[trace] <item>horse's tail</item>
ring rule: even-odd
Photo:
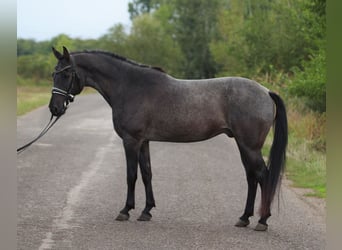
[[[268,216],[270,212],[270,206],[272,202],[278,187],[280,186],[282,177],[285,167],[286,154],[286,150],[288,139],[288,128],[286,111],[284,103],[282,99],[276,94],[272,92],[269,92],[270,97],[272,98],[276,106],[276,112],[274,124],[274,137],[267,165],[269,169],[267,179],[265,185],[265,190],[264,194],[262,198],[261,211],[261,216]]]

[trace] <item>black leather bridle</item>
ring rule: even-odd
[[[56,94],[61,95],[65,97],[65,99],[66,107],[69,103],[74,101],[74,94],[73,96],[70,92],[74,85],[74,83],[77,77],[77,74],[72,64],[67,66],[62,68],[63,69],[58,70],[53,73],[53,76],[57,74],[61,73],[68,69],[72,69],[71,74],[72,74],[72,78],[68,88],[67,90],[63,90],[59,88],[55,87],[52,88],[52,94]]]

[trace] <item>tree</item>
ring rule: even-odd
[[[322,112],[326,112],[326,49],[326,14],[325,10],[326,2],[325,0],[316,0],[312,1],[304,2],[304,5],[308,11],[305,14],[306,32],[307,39],[311,41],[311,45],[307,50],[309,55],[303,60],[301,62],[300,66],[292,68],[295,74],[294,80],[290,81],[289,92],[293,95],[303,97],[308,107],[315,111]]]
[[[161,22],[156,16],[160,16],[158,12],[158,15],[141,15],[134,19],[131,33],[127,39],[127,56],[137,61],[155,66],[161,67],[169,73],[172,74],[179,75],[180,62],[182,58],[180,50],[178,46],[172,38],[172,33],[167,32]]]
[[[28,55],[32,55],[36,53],[45,54],[51,53],[50,52],[51,50],[49,41],[36,42],[35,40],[31,39],[18,39],[17,42],[17,56]]]
[[[39,82],[39,80],[45,79],[50,79],[51,77],[51,73],[53,68],[50,63],[47,55],[37,54],[33,54],[35,55],[27,55],[21,56],[17,58],[17,74],[23,78],[29,79],[33,79],[34,81]]]
[[[17,56],[28,55],[35,53],[36,42],[32,39],[18,39],[17,42]]]
[[[133,1],[128,4],[128,11],[130,15],[130,19],[132,20],[138,16],[143,14],[150,13],[150,12],[152,8],[152,4],[153,0],[131,0]]]
[[[245,24],[245,5],[243,1],[237,0],[231,0],[228,4],[220,9],[217,14],[217,29],[218,35],[210,41],[210,50],[214,61],[216,62],[218,70],[216,76],[238,75],[242,75],[246,74],[247,70],[245,58],[248,53],[248,47],[245,45],[244,36],[242,32]]]
[[[174,0],[174,5],[175,7],[173,19],[175,27],[175,38],[180,47],[185,59],[183,66],[184,70],[184,76],[188,78],[207,78],[214,77],[216,72],[216,65],[212,57],[209,46],[212,39],[216,36],[217,32],[216,25],[217,21],[216,14],[220,6],[221,0],[215,0],[209,1],[205,0]]]
[[[76,49],[76,47],[75,40],[71,38],[67,35],[63,34],[61,34],[57,36],[53,38],[52,38],[50,43],[51,45],[52,46],[59,50],[64,46],[68,48],[69,51],[72,51]]]
[[[231,0],[218,14],[218,28],[219,34],[216,39],[212,40],[210,47],[215,60],[220,65],[219,74],[230,73],[244,74],[248,76],[263,75],[270,75],[274,72],[282,72],[289,73],[294,66],[301,67],[303,60],[307,60],[312,51],[316,51],[319,47],[320,36],[325,37],[322,27],[321,22],[317,22],[317,15],[313,18],[310,1],[286,0],[280,0],[276,1],[264,0],[255,1],[245,0],[241,1],[235,0]]]
[[[312,56],[311,60],[307,61],[303,61],[303,66],[304,70],[300,70],[298,67],[294,69],[296,76],[291,82],[289,89],[291,94],[304,98],[306,105],[313,110],[321,113],[326,111],[326,56],[325,49],[321,49]]]
[[[128,53],[127,50],[127,44],[128,34],[126,34],[124,27],[122,24],[117,24],[109,29],[107,34],[106,34],[99,39],[97,46],[104,50],[113,51],[111,52],[117,53],[122,55],[126,55]]]

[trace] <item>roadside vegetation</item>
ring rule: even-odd
[[[325,0],[261,0],[257,1],[245,0],[166,0],[132,0],[128,7],[132,23],[130,30],[120,24],[114,25],[107,33],[95,40],[87,40],[75,39],[63,34],[57,36],[48,41],[38,42],[34,40],[18,39],[17,62],[18,68],[17,107],[17,115],[21,115],[39,106],[47,104],[50,95],[51,77],[56,61],[51,52],[52,45],[60,50],[64,45],[71,51],[89,49],[101,49],[116,53],[142,63],[161,67],[171,75],[180,78],[205,78],[236,75],[254,79],[281,95],[287,105],[289,124],[289,138],[286,176],[298,187],[309,188],[313,191],[307,195],[326,197],[326,138],[325,134],[326,122],[325,88],[326,82],[326,58],[325,47],[326,43]],[[267,155],[271,141],[271,134],[265,145],[264,154]]]

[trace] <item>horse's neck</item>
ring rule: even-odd
[[[97,90],[111,106],[112,105],[112,101],[115,97],[116,89],[120,83],[120,77],[119,70],[120,66],[119,62],[114,61],[109,63],[106,58],[102,58],[101,56],[89,55],[80,55],[79,60],[78,66],[82,69],[84,76],[84,82],[85,86],[91,87]]]
[[[131,65],[127,63],[119,61],[119,59],[108,60],[108,59],[101,56],[92,58],[90,57],[86,58],[82,58],[85,60],[80,60],[81,67],[84,69],[84,73],[87,77],[88,80],[85,82],[85,86],[88,86],[96,89],[112,107],[115,106],[115,102],[120,103],[125,91],[129,91],[130,88],[133,88],[136,83],[136,79],[139,79],[139,73],[141,76],[141,71],[142,69],[137,66]],[[149,77],[153,77],[154,75],[144,74],[145,81],[148,81]]]

